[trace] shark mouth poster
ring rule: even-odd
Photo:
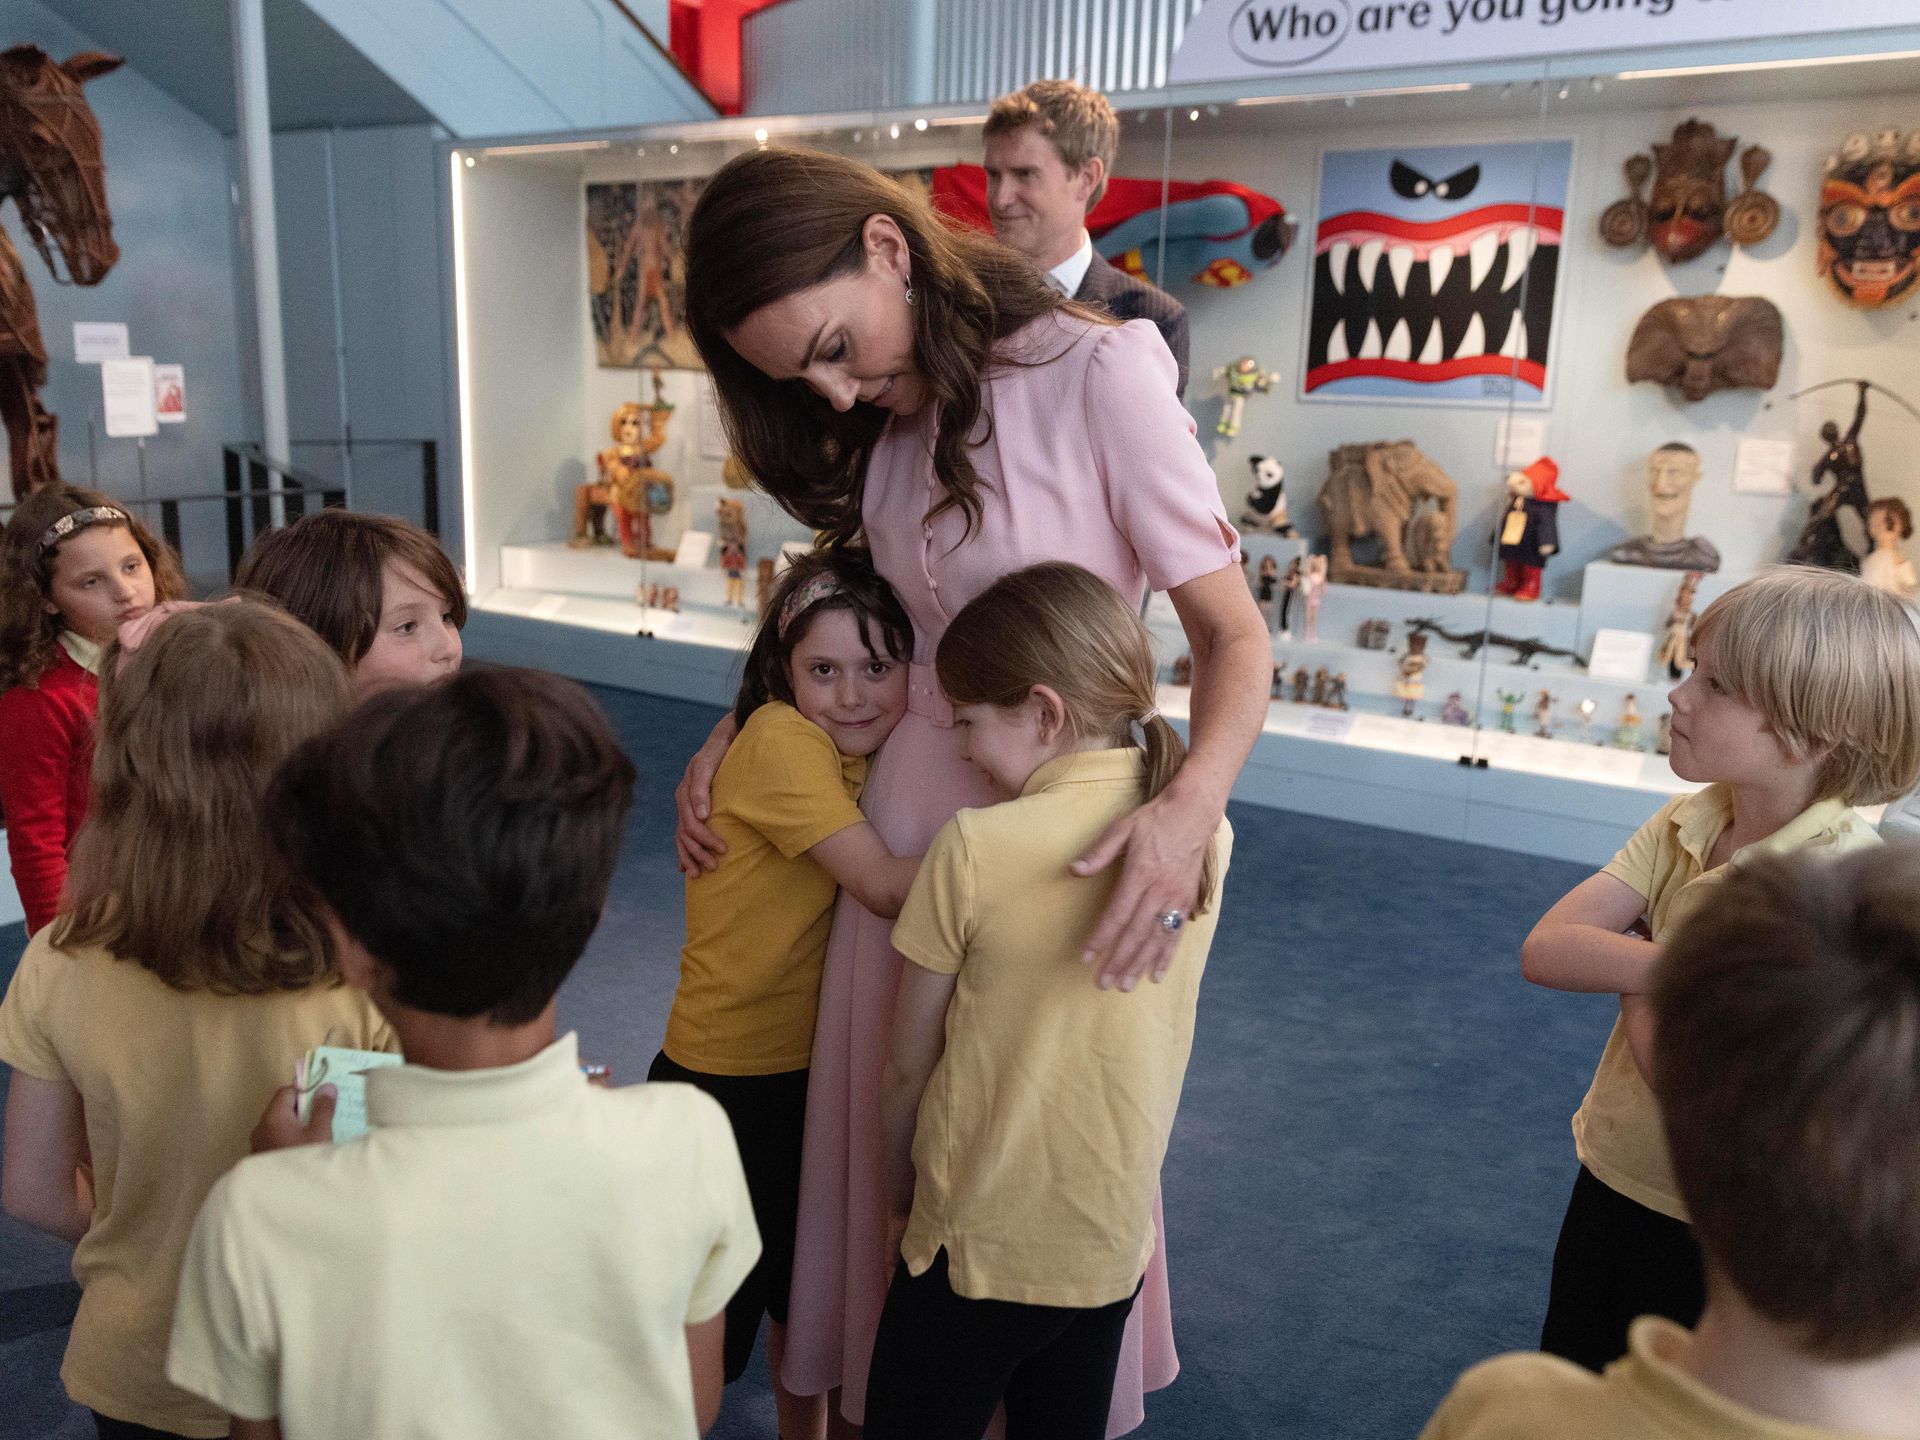
[[[1571,140],[1334,151],[1323,153],[1303,394],[1317,398],[1537,405],[1546,403],[1558,270],[1572,159]]]

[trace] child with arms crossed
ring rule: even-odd
[[[808,1440],[825,1425],[827,1396],[793,1396],[780,1382],[798,1198],[808,1075],[822,969],[838,885],[884,919],[897,915],[919,861],[894,857],[856,806],[869,762],[905,711],[912,631],[908,616],[862,550],[833,549],[811,553],[790,564],[772,594],[747,660],[735,711],[739,732],[714,778],[711,823],[727,844],[718,867],[686,881],[687,941],[666,1038],[648,1079],[690,1082],[713,1096],[726,1110],[739,1146],[763,1246],[762,1258],[728,1306],[725,1365],[728,1382],[744,1374],[764,1313],[770,1321],[768,1356],[784,1438]]]
[[[242,559],[235,576],[235,587],[267,594],[315,631],[348,666],[357,699],[395,685],[433,683],[458,672],[462,657],[461,631],[467,616],[466,595],[457,573],[434,536],[404,520],[378,515],[327,508],[260,537]]]
[[[1125,1323],[1154,1249],[1156,1188],[1191,1046],[1198,987],[1215,926],[1232,831],[1220,823],[1197,895],[1140,898],[1182,940],[1165,980],[1130,993],[1101,987],[1079,957],[1114,891],[1111,873],[1079,879],[1068,868],[1110,823],[1157,795],[1180,769],[1185,747],[1156,709],[1151,643],[1136,614],[1103,579],[1057,561],[1020,570],[998,581],[955,616],[937,651],[938,678],[955,709],[966,755],[1007,803],[961,812],[937,834],[892,936],[904,959],[883,1103],[888,1186],[895,1217],[886,1261],[895,1272],[880,1324],[866,1399],[866,1440],[975,1440],[1004,1401],[1007,1440],[1103,1440]]]
[[[95,1411],[100,1435],[226,1436],[226,1415],[166,1381],[165,1356],[177,1278],[193,1217],[214,1181],[245,1153],[262,1102],[314,1045],[391,1049],[392,1037],[365,999],[338,986],[321,918],[268,844],[260,809],[275,764],[346,711],[349,689],[340,663],[303,625],[267,606],[235,602],[166,617],[124,666],[105,665],[91,815],[77,842],[68,908],[31,942],[0,1008],[0,1059],[11,1065],[0,1195],[14,1217],[77,1243],[72,1270],[83,1291],[61,1374],[71,1397]],[[75,1171],[91,1156],[93,1203],[76,1191]]]
[[[285,763],[268,802],[274,838],[300,877],[318,893],[344,977],[390,1020],[407,1061],[366,1075],[367,1134],[334,1146],[329,1126],[295,1122],[290,1091],[278,1095],[262,1127],[267,1144],[310,1140],[243,1160],[213,1189],[192,1230],[173,1325],[168,1375],[230,1415],[237,1440],[292,1434],[305,1440],[479,1440],[630,1435],[686,1440],[711,1426],[719,1405],[724,1305],[759,1254],[746,1186],[722,1110],[684,1084],[601,1088],[581,1073],[575,1035],[557,1035],[555,996],[600,920],[636,778],[599,710],[576,684],[536,672],[490,669],[379,694]]]
[[[182,598],[186,587],[176,555],[127,510],[101,493],[54,485],[30,495],[15,510],[0,541],[0,737],[0,813],[4,814],[12,873],[23,904],[30,934],[43,928],[57,911],[71,847],[86,814],[101,655],[121,623],[146,615],[156,603]]]
[[[1691,1325],[1704,1302],[1703,1274],[1648,1082],[1651,1023],[1646,997],[1656,962],[1673,931],[1734,870],[1764,855],[1798,851],[1830,856],[1879,845],[1879,836],[1852,807],[1892,800],[1920,780],[1920,639],[1900,602],[1854,577],[1806,567],[1771,570],[1725,594],[1703,614],[1696,630],[1697,668],[1672,694],[1672,768],[1681,779],[1707,783],[1700,792],[1677,797],[1643,826],[1609,865],[1556,903],[1522,947],[1522,971],[1534,984],[1621,995],[1621,1013],[1573,1126],[1580,1168],[1557,1245],[1541,1348],[1598,1371],[1627,1351],[1629,1323],[1646,1312]]]
[[[1723,879],[1677,930],[1653,970],[1654,1080],[1674,1171],[1706,1264],[1706,1309],[1692,1332],[1659,1315],[1632,1324],[1629,1353],[1598,1377],[1553,1355],[1519,1354],[1489,1360],[1465,1374],[1428,1424],[1424,1440],[1638,1440],[1654,1436],[1712,1440],[1910,1440],[1920,1433],[1920,912],[1920,856],[1887,847],[1828,860],[1801,853],[1760,858]]]

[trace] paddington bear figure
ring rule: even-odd
[[[1543,457],[1523,470],[1509,474],[1506,484],[1508,500],[1497,542],[1502,573],[1494,593],[1524,601],[1539,600],[1546,560],[1558,551],[1557,508],[1571,498],[1557,487],[1559,468],[1553,460]]]

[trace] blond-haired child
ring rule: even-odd
[[[1914,1436],[1920,1411],[1920,911],[1920,853],[1884,848],[1833,860],[1802,854],[1761,858],[1724,878],[1681,926],[1654,971],[1655,1082],[1674,1170],[1706,1262],[1706,1309],[1693,1332],[1655,1315],[1634,1322],[1629,1353],[1598,1378],[1558,1357],[1534,1354],[1500,1356],[1468,1371],[1430,1421],[1425,1440],[1639,1440],[1653,1436],[1711,1440],[1827,1440]]]
[[[1197,894],[1159,898],[1158,922],[1181,940],[1165,981],[1129,993],[1103,988],[1079,958],[1114,889],[1115,876],[1076,878],[1069,866],[1112,823],[1162,792],[1186,758],[1181,739],[1156,709],[1152,646],[1133,608],[1091,571],[1056,561],[1001,578],[955,616],[938,647],[936,669],[962,731],[963,752],[1006,803],[961,812],[936,835],[892,936],[904,959],[883,1097],[885,1159],[894,1220],[886,1262],[895,1267],[876,1342],[864,1408],[866,1440],[975,1440],[1004,1401],[1008,1437],[1103,1440],[1125,1326],[1157,1244],[1156,1185],[1180,1095],[1232,831],[1220,822]]]
[[[1707,787],[1674,799],[1640,829],[1609,865],[1565,896],[1539,922],[1523,946],[1522,971],[1532,982],[1557,989],[1620,994],[1622,1010],[1573,1127],[1580,1169],[1557,1246],[1541,1348],[1598,1370],[1626,1351],[1628,1324],[1645,1312],[1692,1324],[1705,1298],[1699,1260],[1648,1082],[1651,1022],[1644,998],[1663,945],[1731,870],[1762,856],[1794,851],[1830,856],[1879,845],[1879,837],[1854,807],[1903,795],[1920,777],[1920,637],[1905,606],[1853,576],[1796,566],[1771,570],[1729,591],[1704,612],[1696,631],[1697,669],[1672,694],[1672,766],[1678,777]]]

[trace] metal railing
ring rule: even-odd
[[[418,449],[422,527],[438,537],[440,533],[440,514],[438,442],[432,439],[365,439],[354,436],[350,429],[344,437],[290,441],[290,447],[297,452],[303,449],[323,449],[336,452],[341,456],[343,476],[340,482],[348,491],[348,505],[352,506],[353,464],[356,450]]]

